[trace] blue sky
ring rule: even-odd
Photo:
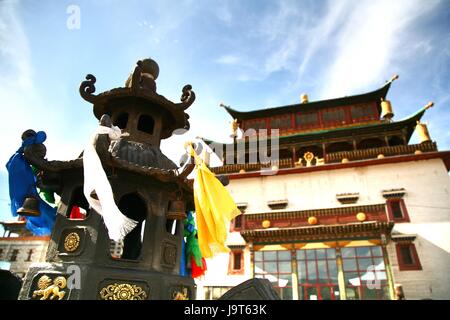
[[[88,72],[97,76],[97,93],[123,84],[138,58],[153,57],[160,65],[160,75],[157,81],[159,93],[174,101],[178,101],[183,85],[191,83],[198,98],[188,111],[191,117],[191,131],[187,134],[166,140],[162,145],[163,151],[176,161],[182,152],[182,142],[198,135],[221,141],[228,139],[231,118],[219,105],[220,101],[241,111],[297,103],[301,93],[306,92],[312,101],[367,92],[378,88],[396,72],[401,78],[393,84],[388,96],[393,105],[397,120],[406,117],[430,101],[435,101],[435,106],[425,114],[424,121],[429,122],[429,131],[441,150],[450,150],[450,110],[450,0],[367,1],[363,0],[295,1],[204,1],[200,0],[190,1],[20,1],[2,0],[0,4],[0,102],[3,137],[0,150],[0,162],[4,164],[20,144],[20,135],[25,129],[46,130],[48,159],[72,159],[77,157],[97,123],[90,105],[80,98],[77,88]],[[0,220],[9,218],[7,176],[3,164],[0,168]],[[80,8],[80,29],[67,29],[68,16],[67,9],[71,4]]]

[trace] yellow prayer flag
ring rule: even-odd
[[[200,249],[203,257],[210,258],[216,253],[230,251],[225,245],[227,234],[227,226],[229,222],[241,213],[228,191],[209,169],[206,165],[195,153],[192,147],[189,145],[189,153],[196,159],[196,172],[194,180],[194,199],[198,230],[198,240]]]

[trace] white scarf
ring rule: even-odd
[[[137,221],[131,219],[123,215],[115,203],[112,189],[95,148],[96,138],[98,134],[108,134],[110,141],[117,140],[122,136],[121,129],[115,126],[111,128],[103,126],[99,126],[86,147],[83,155],[84,177],[84,194],[91,208],[102,216],[110,238],[115,241],[121,240],[137,225]],[[91,197],[93,190],[97,194],[98,200]]]

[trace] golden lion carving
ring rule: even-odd
[[[54,279],[52,285],[52,281],[49,276],[43,275],[38,281],[37,285],[39,289],[34,291],[32,297],[35,298],[38,296],[42,296],[39,300],[47,300],[50,296],[50,301],[58,297],[58,300],[62,300],[65,295],[65,291],[60,291],[60,289],[64,289],[67,285],[67,281],[64,277],[60,276]]]

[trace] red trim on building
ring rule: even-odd
[[[422,270],[422,268],[417,252],[415,245],[412,243],[397,243],[396,246],[396,250],[399,267],[399,271],[405,271]],[[404,257],[404,253],[410,254],[410,257]],[[406,262],[406,259],[411,260]]]
[[[339,169],[343,169],[368,166],[373,165],[377,165],[425,160],[440,158],[444,161],[448,172],[450,169],[450,151],[440,151],[436,152],[429,152],[421,154],[417,154],[387,157],[380,159],[371,159],[367,160],[351,161],[347,163],[340,163],[326,164],[317,166],[294,168],[290,168],[280,169],[272,175],[280,175],[302,173],[307,173],[317,171],[323,171]],[[260,171],[253,172],[226,174],[231,179],[243,179],[247,178],[260,177],[262,176]]]

